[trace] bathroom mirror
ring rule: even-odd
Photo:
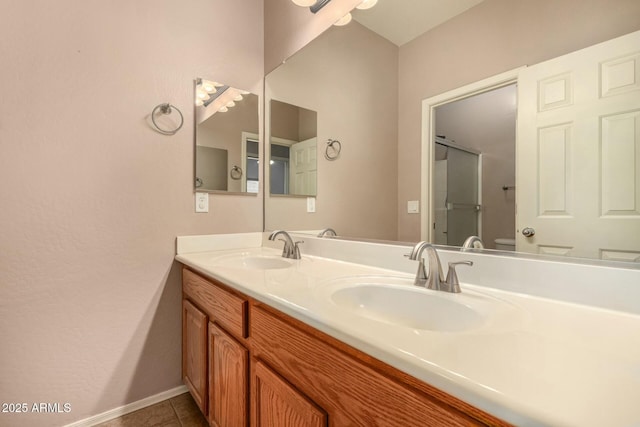
[[[630,32],[640,27],[627,20],[625,26],[613,21],[606,2],[570,12],[571,20],[561,15],[553,16],[537,10],[533,1],[497,8],[495,0],[469,2],[471,9],[442,23],[421,37],[402,41],[392,33],[407,26],[408,15],[401,16],[404,21],[392,21],[406,6],[416,7],[415,2],[381,1],[373,9],[353,11],[354,20],[347,26],[330,28],[269,74],[265,81],[265,97],[318,111],[318,189],[314,212],[309,212],[305,200],[286,200],[265,194],[265,226],[267,230],[282,229],[315,232],[331,226],[344,238],[414,242],[422,239],[421,214],[421,169],[434,167],[435,158],[424,166],[421,151],[424,114],[421,103],[426,99],[521,66],[532,65]],[[439,159],[451,158],[456,149],[479,153],[481,185],[492,189],[482,189],[483,198],[478,202],[459,202],[443,199],[443,207],[457,204],[464,208],[480,205],[481,222],[492,219],[494,232],[485,223],[480,231],[488,249],[496,248],[496,242],[515,237],[516,227],[514,218],[518,176],[513,166],[516,89],[504,97],[511,106],[478,107],[482,111],[509,119],[512,129],[494,137],[492,141],[506,140],[510,146],[478,149],[458,130],[472,119],[448,119],[441,136],[450,152]],[[333,162],[324,158],[323,149],[329,139],[341,140],[341,156]],[[379,34],[374,18],[364,16],[378,9],[391,33]],[[552,43],[536,30],[542,22],[555,31]],[[593,33],[594,16],[605,16],[609,20]],[[515,35],[523,47],[513,46],[508,35]],[[443,106],[435,113],[444,117],[450,108]],[[490,199],[506,211],[498,211],[489,205]],[[497,13],[501,15],[495,22],[486,17]],[[409,15],[430,15],[425,12],[409,11]],[[506,22],[511,22],[509,29],[497,31]],[[498,159],[503,155],[511,156],[511,160]],[[557,45],[566,36],[565,46]],[[488,43],[499,43],[495,50]]]
[[[272,99],[269,106],[270,123],[269,154],[270,158],[269,177],[271,195],[292,196],[316,196],[317,168],[317,113],[311,110]]]
[[[195,82],[195,171],[194,182],[195,190],[199,192],[212,192],[258,194],[259,172],[259,99],[257,95],[215,81],[198,78]]]

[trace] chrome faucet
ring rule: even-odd
[[[320,232],[320,233],[316,236],[320,238],[325,237],[336,237],[337,235],[336,231],[334,229],[330,228],[326,228]]]
[[[464,250],[473,249],[484,249],[484,245],[481,239],[477,236],[469,236],[464,242],[462,248],[464,252]]]
[[[290,235],[286,231],[282,230],[277,230],[272,232],[268,239],[274,241],[280,234],[284,238],[278,239],[284,242],[282,257],[296,260],[301,258],[299,246],[300,243],[305,243],[302,241],[297,241],[294,243]]]
[[[414,260],[419,260],[418,270],[414,282],[415,285],[425,287],[428,289],[456,293],[461,292],[458,279],[455,269],[458,264],[473,265],[472,261],[448,262],[449,268],[446,280],[444,277],[440,260],[435,248],[427,242],[421,241],[415,245],[412,251],[409,255],[409,259]],[[421,253],[426,250],[429,267],[427,272]]]

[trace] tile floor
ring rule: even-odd
[[[98,425],[97,427],[208,427],[209,425],[189,393],[185,393],[180,395],[134,412]]]

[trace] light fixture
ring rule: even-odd
[[[230,108],[235,106],[236,105],[234,101],[229,101],[228,103],[227,101],[226,107],[229,107]]]
[[[242,95],[238,93],[239,94],[237,94],[233,97],[233,101],[240,101],[244,98],[243,97]]]
[[[225,106],[223,106],[217,111],[222,112],[227,112],[228,110],[229,109]]]
[[[333,24],[336,26],[343,26],[348,24],[352,19],[352,17],[351,13],[348,13]]]
[[[378,0],[364,0],[357,6],[356,7],[357,9],[364,10],[371,8],[376,5],[376,4]]]
[[[198,89],[196,92],[197,97],[202,100],[208,100],[210,97],[208,93],[207,93],[203,90],[199,88]]]
[[[304,7],[309,7],[312,13],[316,13],[320,10],[327,4],[332,0],[292,0],[294,4]]]
[[[208,93],[214,93],[217,91],[215,82],[213,82],[206,80],[202,80],[202,89]]]
[[[195,104],[196,106],[200,106],[204,105],[204,101],[202,99],[198,98],[195,100]]]
[[[316,2],[316,0],[292,0],[294,4],[295,4],[302,7],[309,7],[315,4]]]

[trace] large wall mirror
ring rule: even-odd
[[[381,0],[373,9],[353,11],[353,21],[345,27],[331,27],[269,74],[265,81],[266,105],[272,100],[317,111],[317,192],[315,212],[308,212],[305,200],[265,196],[265,228],[315,232],[331,226],[341,236],[350,238],[415,242],[427,236],[436,244],[459,245],[470,234],[481,234],[487,249],[514,250],[518,229],[516,203],[521,177],[516,166],[516,106],[521,95],[516,78],[439,105],[433,111],[432,135],[422,135],[426,118],[422,101],[498,74],[541,62],[640,29],[640,23],[627,20],[623,27],[604,1],[574,12],[570,20],[536,11],[535,6],[498,8],[495,0],[473,0],[456,2],[456,10],[436,10],[451,2],[424,2],[428,10],[416,10],[417,2]],[[510,46],[512,41],[494,28],[506,22],[517,22],[529,47]],[[324,158],[325,142],[336,139],[341,142],[341,156],[331,161]],[[614,261],[640,262],[640,234],[632,239],[636,246]],[[415,30],[414,16],[439,16],[443,19],[410,34],[406,30]],[[551,43],[538,32],[529,31],[542,23],[558,30]],[[553,252],[557,244],[544,254],[608,259],[603,256]],[[594,17],[604,15],[608,17],[595,36],[591,29]],[[433,152],[426,163],[420,150],[423,138],[430,140],[427,149]],[[433,60],[449,55],[452,51],[460,54],[450,64]],[[421,224],[425,206],[433,217],[429,224]],[[501,42],[500,46],[478,50],[478,44]],[[265,122],[269,136],[269,112],[267,107]],[[495,22],[487,18],[491,13],[500,15]],[[503,34],[516,33],[514,26]],[[640,110],[640,99],[632,109]],[[503,64],[501,68],[491,67],[496,62]],[[561,39],[566,46],[557,48]],[[421,182],[426,173],[429,182]],[[420,190],[426,186],[426,197]],[[637,225],[628,228],[635,233]]]
[[[259,99],[257,95],[215,81],[198,78],[195,82],[195,173],[194,182],[195,190],[201,192],[241,193],[252,194],[258,193],[259,183]]]

